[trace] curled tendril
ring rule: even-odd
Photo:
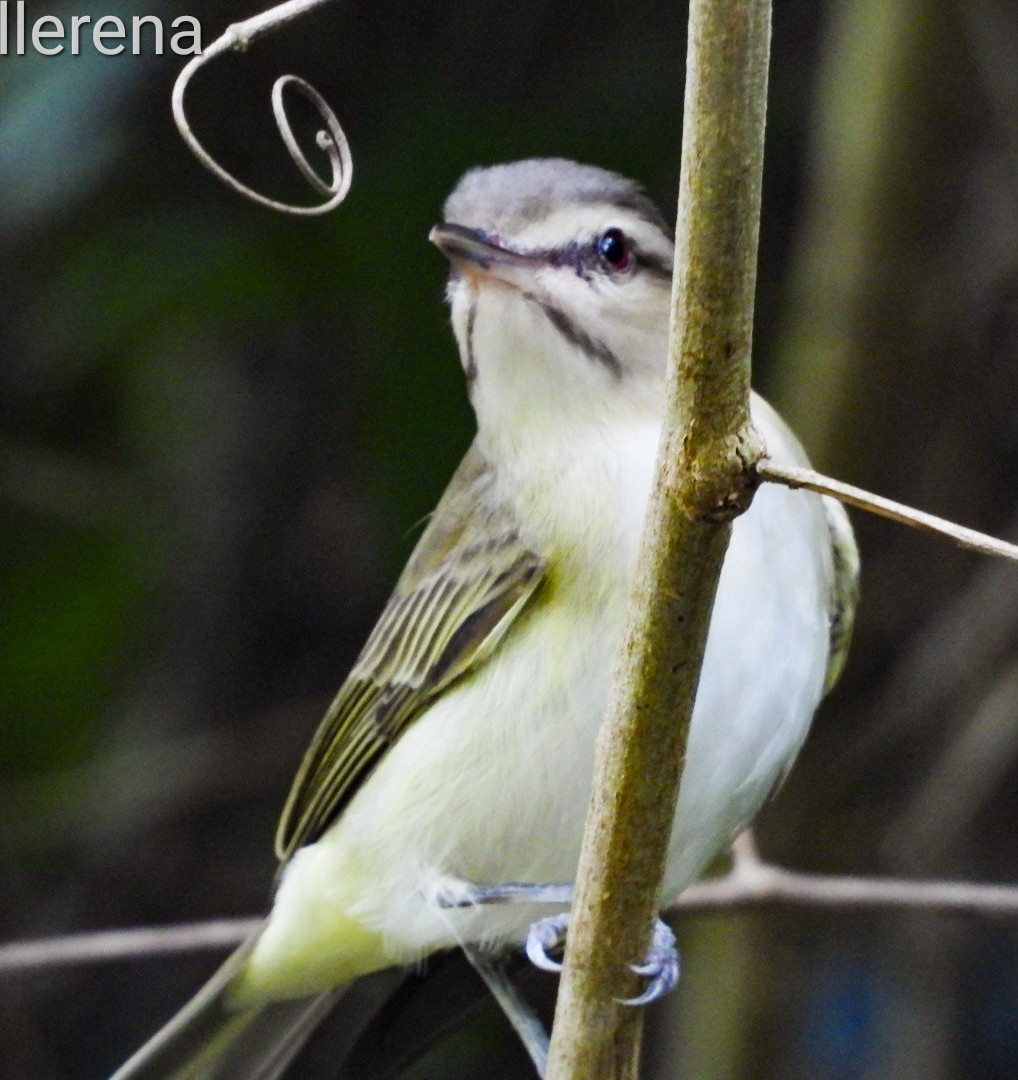
[[[347,195],[352,179],[352,158],[346,137],[335,115],[319,92],[303,79],[293,75],[283,75],[275,81],[272,91],[272,106],[278,128],[291,157],[306,180],[317,192],[327,198],[327,203],[313,209],[320,214],[338,205]],[[317,132],[316,143],[328,156],[332,174],[331,182],[326,183],[309,162],[297,143],[286,115],[283,93],[288,85],[293,85],[315,108],[328,129]]]
[[[353,164],[348,142],[339,121],[321,94],[305,80],[293,75],[285,75],[277,79],[272,88],[272,108],[281,137],[293,161],[304,178],[327,201],[313,206],[292,205],[268,198],[243,184],[216,162],[195,136],[187,119],[184,107],[184,93],[192,77],[199,68],[222,53],[231,50],[243,50],[258,36],[296,17],[326,0],[291,0],[257,16],[232,26],[200,55],[193,58],[180,72],[173,89],[172,106],[175,121],[182,138],[202,164],[234,191],[257,204],[286,213],[305,216],[320,215],[332,210],[344,200],[351,185]],[[316,171],[298,145],[286,113],[284,92],[290,85],[314,106],[325,127],[316,135],[316,143],[328,156],[332,177],[327,181]]]

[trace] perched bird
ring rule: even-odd
[[[276,847],[283,864],[272,910],[259,934],[236,953],[188,1007],[116,1073],[116,1080],[277,1077],[340,987],[361,975],[461,944],[475,956],[527,940],[540,961],[545,940],[530,927],[569,891],[540,888],[574,878],[590,787],[595,736],[604,710],[652,480],[663,414],[673,239],[662,216],[638,185],[612,172],[555,158],[473,169],[456,186],[430,239],[452,263],[447,294],[478,435],[441,499],[372,634],[311,742],[281,816]],[[813,494],[765,484],[733,530],[717,592],[671,840],[664,896],[677,895],[753,816],[789,770],[822,696],[841,668],[851,627],[858,563],[850,526],[841,505]],[[767,403],[754,396],[752,418],[773,458],[800,465],[806,459],[793,435]],[[671,979],[665,957],[656,989]]]

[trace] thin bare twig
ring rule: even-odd
[[[301,206],[279,202],[262,195],[242,183],[220,166],[205,149],[191,130],[184,108],[184,93],[191,79],[198,69],[221,54],[232,50],[243,51],[258,38],[291,22],[329,0],[289,0],[256,16],[229,26],[225,33],[189,62],[179,73],[172,94],[172,109],[177,128],[185,142],[202,164],[238,194],[260,205],[286,213],[304,216],[321,215],[335,208],[345,199],[352,181],[352,158],[347,140],[339,121],[320,93],[304,80],[294,75],[285,75],[275,81],[272,91],[273,113],[286,148],[303,176],[318,193],[326,197],[326,202],[313,206]],[[283,92],[291,85],[313,105],[327,128],[317,133],[316,143],[328,156],[332,178],[327,182],[320,177],[297,144],[285,111]]]
[[[264,920],[255,918],[221,919],[193,924],[84,933],[52,938],[0,944],[0,974],[63,966],[72,966],[228,948],[235,946],[259,929]]]
[[[941,913],[992,916],[1018,916],[1018,886],[949,881],[870,878],[811,874],[790,870],[764,862],[757,856],[750,833],[744,833],[735,843],[733,864],[729,873],[719,878],[697,883],[686,889],[666,910],[685,913],[790,907],[849,912],[907,909]]]
[[[768,458],[756,463],[756,471],[762,480],[779,483],[792,488],[801,488],[832,496],[845,503],[921,530],[950,539],[960,547],[980,553],[1018,561],[1018,546],[919,510],[823,475],[811,469],[779,464]]]
[[[741,837],[742,852],[737,847],[732,869],[722,877],[693,884],[665,909],[669,914],[795,908],[847,912],[906,910],[985,917],[1018,917],[1018,886],[955,881],[890,879],[809,874],[768,864],[745,850],[747,842]],[[263,925],[260,918],[240,918],[179,925],[86,933],[0,945],[0,974],[15,974],[57,967],[80,966],[234,948]]]

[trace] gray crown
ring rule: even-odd
[[[513,163],[473,169],[463,176],[447,200],[443,211],[445,221],[509,237],[553,212],[569,205],[602,203],[636,214],[670,237],[671,231],[664,217],[639,184],[611,171],[559,158],[536,158]]]

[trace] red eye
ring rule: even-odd
[[[597,250],[599,255],[612,270],[625,270],[630,265],[631,259],[630,247],[622,230],[617,228],[610,228],[597,240]]]

